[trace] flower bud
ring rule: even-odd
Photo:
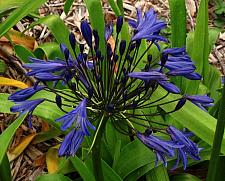
[[[122,28],[123,22],[123,18],[124,17],[120,16],[117,18],[116,29],[117,34],[119,34]]]

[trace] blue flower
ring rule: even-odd
[[[172,141],[168,141],[162,140],[159,138],[150,134],[152,133],[147,130],[144,134],[140,133],[137,133],[137,138],[145,145],[152,150],[153,150],[156,155],[156,160],[155,165],[157,165],[159,159],[162,162],[166,168],[167,165],[167,162],[166,157],[170,157],[171,158],[175,156],[175,151],[173,150],[177,148],[181,148],[184,146],[182,145],[178,145],[174,142]]]
[[[34,110],[37,106],[43,102],[44,102],[45,99],[37,99],[35,100],[28,100],[20,102],[19,101],[17,105],[11,107],[10,110],[12,112],[19,112],[21,114],[28,113],[28,124],[29,128],[32,128],[32,125],[31,120],[32,114]]]
[[[169,48],[164,50],[163,49],[161,61],[159,63],[161,66],[167,68],[169,71],[165,74],[172,76],[183,76],[188,79],[195,80],[200,80],[201,78],[201,77],[198,73],[194,72],[196,68],[191,59],[187,54],[185,48]]]
[[[213,104],[214,100],[206,95],[195,95],[189,96],[191,95],[185,95],[184,98],[190,101],[194,104],[199,107],[205,111],[207,110],[203,107],[205,107],[213,106]]]
[[[18,105],[12,106],[10,109],[11,112],[20,112],[22,114],[26,112],[32,112],[38,105],[42,103],[45,99],[38,99],[36,100],[28,100],[20,102],[18,102]]]
[[[18,102],[23,101],[29,98],[37,92],[44,89],[46,87],[44,86],[34,86],[24,89],[18,91],[11,94],[8,99],[13,101]]]
[[[95,130],[95,128],[89,121],[87,117],[86,106],[86,98],[84,98],[76,108],[63,116],[55,120],[58,122],[62,122],[61,130],[63,130],[64,131],[72,126],[74,122],[76,122],[76,126],[75,124],[76,129],[81,129],[85,135],[89,136],[90,134],[88,130],[88,126],[89,127],[94,130]]]
[[[184,166],[184,169],[186,169],[187,163],[187,156],[189,156],[193,159],[196,160],[200,160],[199,151],[200,153],[201,148],[198,148],[197,144],[196,144],[191,140],[188,138],[187,134],[184,133],[180,131],[174,127],[173,126],[169,126],[167,129],[167,133],[170,135],[172,140],[178,144],[183,145],[185,146],[183,147],[178,149],[178,158],[176,164],[174,168],[178,166],[180,160],[181,160]]]
[[[166,27],[166,23],[162,21],[157,19],[157,16],[154,10],[152,9],[149,10],[149,11],[145,13],[144,17],[142,17],[141,12],[139,9],[137,12],[137,19],[138,19],[136,23],[134,21],[130,21],[129,24],[136,30],[136,34],[132,37],[132,41],[143,39],[148,39],[146,40],[152,41],[156,40],[157,41],[167,41],[167,39],[159,35],[160,30]]]
[[[147,81],[158,80],[166,80],[166,76],[163,74],[157,71],[151,71],[147,72],[133,72],[128,74],[128,76],[134,78],[143,80]]]
[[[63,70],[66,68],[66,62],[60,61],[45,61],[37,59],[31,58],[30,57],[30,61],[34,61],[36,63],[28,63],[23,65],[24,68],[31,69],[31,71],[27,73],[28,76],[32,76],[37,74],[40,73],[47,73],[45,72],[50,73],[51,71],[51,73]]]
[[[37,73],[36,75],[35,73],[35,78],[41,81],[53,81],[62,80],[63,78],[63,77],[49,73]]]
[[[86,20],[85,20],[81,22],[81,31],[83,36],[89,47],[92,47],[92,31],[90,26]]]
[[[159,85],[169,92],[171,93],[178,94],[180,93],[180,89],[174,85],[174,84],[169,82],[165,80],[161,80],[163,81],[158,81]]]
[[[72,155],[73,156],[75,155],[78,149],[82,143],[85,135],[82,130],[78,129],[72,129],[65,137],[63,141],[60,146],[58,153],[59,156],[65,156],[67,157]]]

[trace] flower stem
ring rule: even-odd
[[[98,125],[99,125],[98,131],[96,132],[97,134],[92,150],[92,158],[94,173],[96,181],[104,181],[104,178],[102,170],[101,157],[101,144],[102,134],[103,136],[105,126],[108,119],[108,117],[104,116],[103,116],[101,120],[100,120]]]

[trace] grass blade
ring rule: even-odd
[[[26,114],[24,114],[20,116],[0,135],[0,143],[3,143],[1,144],[0,145],[0,164],[1,164],[3,160],[6,153],[8,147],[11,141],[11,140],[17,129],[21,124],[25,118],[26,116]]]
[[[223,88],[223,92],[221,101],[220,105],[218,118],[215,135],[214,138],[213,146],[210,160],[208,172],[207,179],[207,181],[212,181],[216,180],[216,177],[219,171],[224,171],[219,168],[218,169],[219,161],[219,155],[221,150],[221,146],[224,132],[225,124],[225,89],[225,85]]]
[[[0,37],[1,37],[10,29],[20,20],[30,13],[31,12],[38,8],[40,6],[48,0],[37,0],[39,1],[33,0],[26,0],[28,1],[24,2],[23,6],[21,6],[12,13],[4,22],[0,24]]]

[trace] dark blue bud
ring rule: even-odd
[[[118,16],[116,26],[116,30],[117,34],[119,34],[122,28],[123,22],[123,17],[122,16]]]
[[[136,44],[134,43],[132,43],[129,48],[129,50],[130,52],[134,50],[136,48]]]
[[[111,113],[112,112],[114,111],[114,105],[112,104],[108,104],[106,107],[106,111]]]
[[[116,54],[114,58],[114,62],[117,62],[119,58],[120,57]]]
[[[84,49],[84,44],[81,44],[79,45],[80,49],[80,53],[83,53]]]
[[[117,79],[115,79],[114,82],[115,85],[118,85],[119,84],[119,80]]]
[[[147,59],[148,57],[148,59],[149,64],[152,60],[152,55],[148,55]]]
[[[99,36],[97,31],[95,30],[93,30],[93,32],[95,43],[95,49],[96,51],[99,47]]]
[[[62,104],[62,101],[61,96],[57,95],[56,94],[55,100],[58,107],[61,108]]]
[[[151,135],[153,133],[152,129],[146,129],[144,134],[147,135]]]
[[[88,94],[89,98],[92,98],[93,94],[93,89],[89,87],[88,90]]]
[[[89,56],[85,53],[83,53],[83,59],[86,61],[88,57]]]
[[[92,31],[90,26],[86,20],[85,20],[81,22],[81,31],[83,36],[89,47],[92,47]]]
[[[121,56],[124,54],[126,46],[126,41],[125,40],[121,40],[120,45],[119,51]]]
[[[71,32],[69,36],[69,40],[72,48],[75,49],[76,41],[74,33]]]
[[[168,59],[168,54],[163,53],[161,59],[161,66],[164,66],[166,62]]]
[[[76,83],[71,83],[71,88],[74,93],[76,90]]]
[[[176,111],[182,108],[183,106],[186,102],[186,98],[184,97],[180,99],[177,104],[175,108],[175,112]]]
[[[66,47],[64,51],[65,52],[63,52],[66,60],[70,59],[69,58],[69,51]]]
[[[99,83],[101,80],[101,75],[97,75],[96,79]]]
[[[110,57],[111,57],[113,53],[112,50],[111,46],[108,42],[107,47],[107,56]]]
[[[96,53],[96,57],[99,59],[101,59],[101,51],[97,50]]]
[[[140,39],[136,41],[136,47],[139,47],[141,44],[141,39]]]

